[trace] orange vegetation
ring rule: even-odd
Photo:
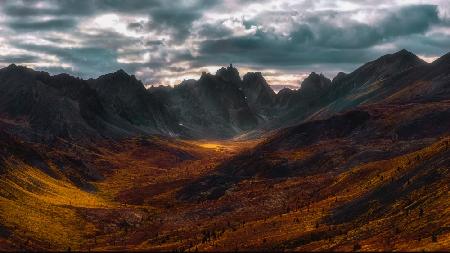
[[[59,180],[11,156],[0,179],[0,215],[3,227],[12,233],[7,239],[0,240],[0,249],[75,250],[170,250],[179,249],[191,251],[270,250],[368,250],[450,250],[449,167],[437,161],[447,152],[450,138],[442,138],[428,143],[419,149],[393,157],[355,165],[345,171],[337,170],[322,171],[283,178],[254,177],[240,181],[227,190],[225,195],[216,199],[193,201],[180,201],[176,193],[200,177],[215,171],[216,166],[237,154],[258,145],[258,141],[177,141],[153,137],[129,139],[115,144],[108,143],[86,148],[82,152],[103,174],[104,178],[93,183],[97,189],[91,192],[81,190],[61,174]],[[343,141],[328,141],[303,148],[273,152],[267,159],[288,159],[291,163],[309,159],[323,150],[331,150],[347,144]],[[377,195],[379,191],[394,189],[389,186],[393,181],[398,185],[398,197],[392,199]],[[430,181],[428,185],[420,185],[420,177],[447,175],[446,179]],[[434,161],[430,176],[419,168]],[[75,152],[73,147],[66,150],[53,150],[54,155]],[[333,157],[336,164],[348,157]],[[379,149],[392,147],[379,141]],[[349,212],[354,212],[352,218],[345,215]]]

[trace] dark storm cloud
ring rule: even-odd
[[[431,24],[439,22],[438,11],[436,5],[417,5],[411,6],[404,7],[395,12],[391,12],[378,26],[381,34],[386,37],[389,36],[396,36],[412,34],[418,33],[422,33],[428,29]]]
[[[77,33],[77,37],[83,41],[83,45],[89,47],[96,47],[101,45],[103,48],[116,49],[120,48],[125,45],[138,45],[143,43],[139,38],[128,37],[114,31],[99,31],[94,34]]]
[[[153,8],[160,6],[163,1],[159,0],[135,0],[126,2],[115,0],[95,0],[91,1],[87,0],[51,0],[45,1],[45,7],[38,7],[35,5],[39,2],[32,0],[25,1],[8,1],[4,9],[4,13],[11,16],[27,17],[31,16],[48,15],[54,15],[58,16],[62,15],[71,16],[86,16],[95,14],[101,12],[139,13],[144,13]]]
[[[29,21],[22,19],[18,19],[10,22],[9,21],[7,25],[11,28],[15,30],[27,30],[31,31],[54,30],[64,30],[72,28],[76,25],[76,21],[72,19],[55,19],[44,21],[35,21],[29,20]]]
[[[160,29],[171,29],[175,30],[174,37],[176,41],[182,41],[189,35],[189,31],[192,23],[193,22],[198,19],[202,16],[204,11],[213,6],[218,2],[215,0],[201,0],[194,3],[196,4],[181,5],[182,8],[180,8],[180,4],[175,1],[164,1],[166,3],[156,8],[152,8],[150,11],[151,22],[148,23],[148,27],[151,29],[157,28]]]
[[[178,2],[174,1],[158,0],[135,0],[131,1],[107,0],[95,0],[91,1],[83,0],[65,0],[61,1],[57,0],[46,1],[47,6],[38,8],[35,1],[27,1],[9,2],[4,8],[4,13],[10,16],[19,18],[25,22],[14,22],[8,25],[13,29],[21,28],[32,29],[44,29],[48,27],[55,29],[60,28],[67,28],[68,24],[73,25],[73,21],[69,19],[63,20],[55,20],[44,22],[37,22],[34,27],[32,21],[28,22],[29,18],[39,16],[47,15],[73,17],[87,16],[110,12],[128,14],[148,14],[152,21],[147,24],[148,29],[173,29],[176,41],[184,40],[189,34],[189,29],[193,21],[201,17],[204,11],[218,3],[218,0],[199,0]],[[138,28],[144,24],[133,23],[128,26],[133,29]]]
[[[117,58],[117,54],[115,50],[107,49],[109,48],[97,47],[71,48],[61,48],[53,46],[47,46],[23,43],[18,43],[17,47],[29,52],[40,53],[57,56],[63,62],[79,67],[79,71],[73,72],[85,77],[95,76],[99,73],[111,71],[113,69],[118,69],[119,67],[116,60]]]
[[[22,54],[20,55],[1,56],[0,57],[0,62],[7,63],[7,64],[12,63],[25,63],[34,62],[39,60],[39,57],[38,57],[31,55],[26,54]]]
[[[256,35],[243,37],[202,42],[201,53],[203,59],[208,62],[214,59],[207,59],[211,56],[215,56],[229,61],[238,62],[250,63],[254,62],[264,64],[268,64],[272,66],[281,65],[302,65],[314,63],[330,63],[353,62],[360,62],[366,59],[366,54],[361,50],[352,50],[325,48],[321,48],[311,45],[304,47],[305,44],[297,44],[291,40],[282,39],[260,32]]]
[[[439,22],[437,7],[433,5],[416,5],[387,11],[387,15],[375,24],[370,25],[348,20],[344,26],[337,26],[332,20],[341,18],[339,13],[334,13],[331,21],[325,21],[320,18],[320,12],[313,17],[306,18],[303,23],[297,24],[297,28],[287,36],[278,36],[269,32],[258,31],[252,35],[222,39],[203,41],[201,45],[201,59],[207,62],[214,61],[208,57],[217,57],[231,61],[276,65],[303,65],[321,63],[353,63],[364,62],[375,56],[370,47],[382,42],[388,42],[402,36],[424,33],[433,24]],[[256,22],[248,22],[248,24],[256,24]]]
[[[212,39],[224,37],[228,37],[228,36],[232,35],[232,30],[229,28],[225,27],[221,24],[220,23],[217,23],[213,24],[206,24],[200,27],[201,28],[197,31],[197,35],[198,35],[205,38]]]
[[[149,40],[151,41],[147,41],[144,43],[148,46],[158,46],[163,45],[163,41],[159,40]]]
[[[35,6],[40,2],[30,0],[28,1],[7,1],[3,9],[4,13],[9,16],[26,18],[45,15],[59,16],[63,15],[70,16],[84,16],[93,14],[95,11],[93,3],[89,1],[75,1],[71,0],[63,1],[49,0],[51,1],[45,1],[46,5],[42,7]]]
[[[443,54],[443,52],[449,52],[450,39],[450,35],[428,36],[420,34],[416,34],[408,37],[401,38],[396,41],[396,45],[401,48],[407,48],[413,52],[421,52],[421,54],[430,55],[434,55],[439,56]]]
[[[142,23],[136,22],[132,22],[134,23],[130,23],[127,25],[127,29],[137,31],[142,31],[144,29],[144,25]]]

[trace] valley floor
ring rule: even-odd
[[[50,149],[38,145],[32,148],[46,153],[48,157],[63,157],[74,153],[81,157],[87,167],[95,167],[102,176],[92,183],[95,189],[84,190],[57,172],[50,162],[49,169],[55,173],[44,173],[40,167],[27,164],[12,155],[6,162],[0,180],[0,250],[170,250],[201,251],[280,250],[310,251],[325,250],[365,251],[386,250],[413,251],[450,250],[450,224],[448,144],[450,139],[422,140],[414,150],[373,162],[357,163],[348,170],[326,170],[289,177],[256,177],[235,183],[221,198],[206,200],[179,200],[179,191],[199,178],[212,172],[217,165],[264,140],[242,141],[181,141],[152,137],[123,140],[119,143],[101,143],[93,147],[68,146],[64,149]],[[272,154],[273,158],[300,161],[322,150],[350,144],[337,141],[321,143],[304,149]],[[378,140],[372,143],[375,150],[386,151],[402,143],[393,144],[390,140]],[[419,169],[424,166],[434,166],[425,173]],[[336,154],[335,160],[350,158]],[[428,184],[418,182],[423,178],[430,179]],[[431,177],[445,177],[432,181]]]

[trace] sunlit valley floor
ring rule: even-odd
[[[190,190],[187,186],[214,172],[216,166],[242,152],[247,156],[247,150],[258,144],[264,146],[265,139],[246,141],[178,141],[155,137],[130,139],[115,143],[105,143],[85,148],[60,143],[58,149],[36,146],[29,148],[41,156],[48,168],[35,159],[35,166],[22,162],[20,157],[11,156],[5,162],[6,171],[1,175],[0,214],[2,219],[0,249],[5,250],[184,250],[188,251],[281,250],[443,250],[450,248],[449,182],[450,138],[426,139],[407,144],[384,139],[370,141],[370,148],[352,144],[350,140],[328,140],[308,147],[276,152],[264,157],[254,157],[276,167],[280,160],[292,163],[311,162],[311,157],[326,156],[326,164],[317,163],[307,170],[286,177],[262,173],[253,177],[245,177],[227,190],[223,196],[200,199],[180,197],[180,192]],[[91,189],[83,189],[59,174],[53,161],[58,160],[80,163],[87,168],[96,167],[101,173]],[[367,157],[379,152],[390,152],[389,156],[367,162],[357,162],[362,151]],[[354,164],[343,170],[349,161]],[[336,168],[328,171],[328,165]]]

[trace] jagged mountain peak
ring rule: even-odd
[[[244,75],[242,81],[243,79],[243,82],[251,80],[262,80],[266,81],[265,80],[261,72],[249,72]]]
[[[295,91],[289,88],[286,87],[282,89],[278,92],[278,95],[283,94],[289,94],[294,92]]]
[[[133,76],[135,75],[130,75],[122,69],[120,69],[112,73],[110,73],[103,75],[99,76],[98,79],[107,79],[124,80],[132,79],[136,80],[137,79]]]
[[[311,78],[318,78],[324,75],[322,73],[318,74],[317,73],[313,71],[313,72],[310,73],[308,77]]]
[[[270,96],[275,96],[275,93],[267,82],[265,78],[263,76],[261,72],[248,72],[243,76],[242,85],[243,90],[253,90],[259,92],[265,93]]]
[[[270,106],[275,102],[276,96],[275,92],[271,88],[263,76],[261,72],[249,72],[243,76],[242,86],[242,90],[244,93],[250,106],[256,110],[259,111],[264,107]]]
[[[403,49],[395,53],[384,55],[373,61],[369,62],[365,64],[354,72],[358,73],[360,70],[364,70],[374,72],[374,71],[379,72],[384,72],[384,74],[391,73],[396,73],[410,68],[416,66],[423,65],[427,63],[414,54],[404,49]]]
[[[82,81],[82,79],[78,77],[73,76],[67,73],[62,73],[54,76],[55,79],[64,80],[75,80]]]
[[[405,49],[402,49],[394,53],[390,54],[387,55],[402,56],[413,56],[414,58],[415,54]]]
[[[216,71],[216,77],[217,77],[224,81],[228,82],[232,82],[237,83],[241,81],[241,79],[238,71],[231,63],[227,68],[223,67]]]
[[[132,90],[137,90],[142,91],[146,90],[142,82],[136,79],[134,75],[130,75],[121,69],[115,72],[103,75],[94,80],[90,80],[93,87],[100,91],[110,90],[114,90],[124,92],[128,92]]]
[[[319,81],[327,80],[329,79],[325,77],[322,73],[318,74],[315,72],[311,72],[307,78],[304,80]]]
[[[4,69],[10,69],[8,70],[16,69],[20,67],[25,68],[24,66],[19,66],[13,63],[9,65]]]
[[[254,87],[258,86],[265,89],[271,89],[269,85],[263,76],[261,72],[247,72],[243,77],[242,82],[242,86],[244,89],[252,86]]]
[[[415,54],[405,49],[403,49],[399,50],[399,51],[392,54],[390,55],[397,56],[411,57],[415,57],[413,58],[418,57]]]
[[[375,61],[375,62],[384,63],[389,62],[387,63],[401,62],[404,64],[412,64],[410,65],[422,64],[427,63],[418,57],[418,56],[411,52],[406,50],[407,49],[403,49],[393,54],[388,54],[381,57],[376,60]]]
[[[115,72],[115,73],[119,74],[123,74],[128,75],[127,72],[122,69],[120,69]]]
[[[347,74],[343,72],[338,72],[336,76],[332,79],[332,82],[336,82],[345,77]]]
[[[31,73],[38,72],[25,66],[13,64],[10,64],[10,65],[0,70],[0,71],[12,73]]]
[[[194,79],[185,79],[187,80],[183,80],[179,85],[195,85],[197,81]]]
[[[199,80],[205,80],[210,79],[214,77],[215,76],[208,72],[202,72],[201,76]]]
[[[300,90],[304,91],[307,90],[327,89],[329,88],[331,84],[331,80],[325,77],[322,73],[318,74],[314,72],[311,72],[309,76],[303,80]]]
[[[17,65],[13,63],[9,65],[4,69],[11,70],[21,70],[30,69],[26,67],[27,66],[19,65]]]

